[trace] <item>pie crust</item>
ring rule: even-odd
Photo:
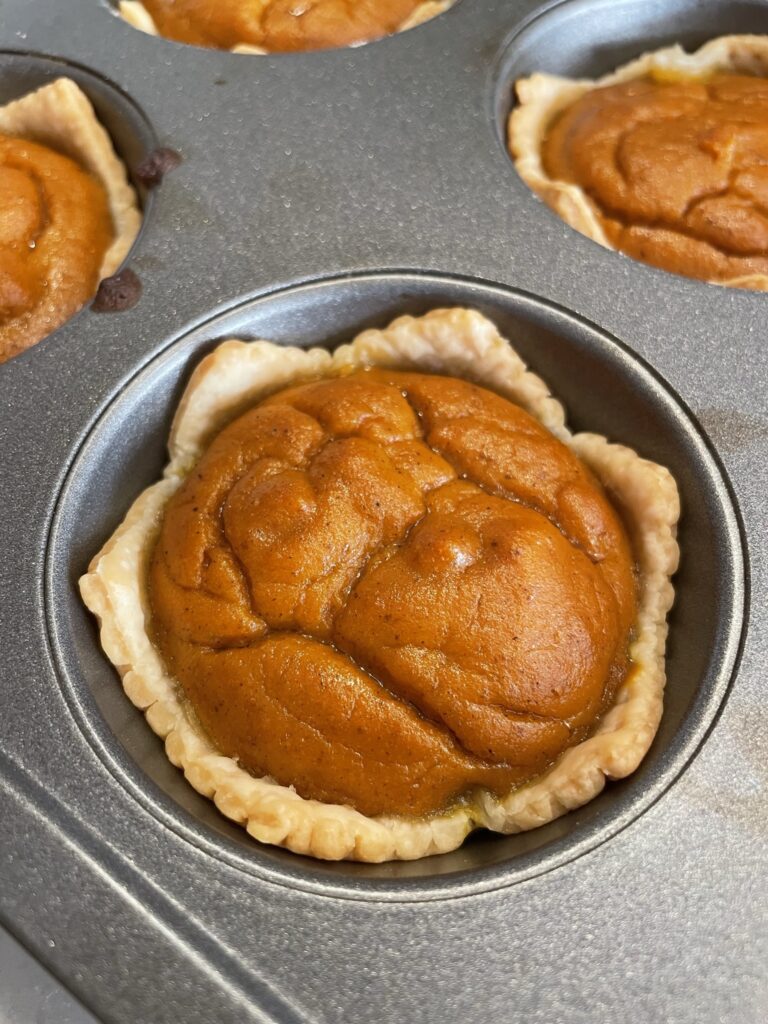
[[[124,690],[165,743],[168,756],[199,792],[213,799],[221,812],[244,826],[255,839],[319,858],[370,861],[419,858],[456,849],[472,829],[484,827],[507,834],[539,826],[588,801],[603,789],[606,780],[630,775],[648,750],[661,718],[665,671],[666,616],[675,596],[670,579],[678,564],[676,525],[679,515],[678,489],[668,470],[637,455],[633,450],[591,433],[570,433],[562,406],[484,316],[473,310],[457,308],[433,311],[422,317],[402,316],[384,330],[368,330],[334,351],[279,346],[266,341],[225,341],[197,365],[174,418],[169,444],[170,462],[161,481],[144,490],[79,582],[84,602],[100,620],[102,648],[122,675]],[[301,798],[293,789],[246,773],[234,759],[220,755],[206,738],[147,635],[147,567],[164,506],[218,431],[246,408],[288,385],[370,365],[464,377],[518,403],[575,451],[604,484],[624,516],[639,571],[638,613],[630,649],[633,666],[592,736],[566,751],[544,775],[499,799],[485,790],[470,803],[429,818],[367,817],[351,808]]]
[[[121,0],[118,6],[119,14],[133,27],[151,35],[159,36],[160,34],[152,17],[140,0]],[[455,0],[424,0],[400,26],[396,32],[408,31],[446,11]],[[247,43],[243,43],[232,47],[232,53],[264,55],[270,52],[264,48]]]
[[[515,86],[518,104],[511,112],[508,124],[509,147],[519,174],[529,187],[569,225],[606,248],[612,249],[589,197],[579,185],[548,178],[541,159],[542,144],[549,126],[557,115],[569,107],[588,91],[649,75],[698,77],[716,73],[731,72],[768,77],[768,35],[733,35],[713,39],[693,53],[687,53],[679,44],[645,54],[597,80],[583,79],[575,80],[544,73],[537,73],[517,81]],[[768,291],[768,274],[751,274],[709,283]]]
[[[61,78],[0,108],[0,132],[6,135],[21,137],[46,146],[72,159],[98,179],[106,190],[115,235],[114,240],[104,256],[101,269],[101,278],[111,276],[123,262],[139,231],[141,220],[137,197],[128,180],[125,167],[115,152],[110,137],[99,121],[89,99],[72,79]]]

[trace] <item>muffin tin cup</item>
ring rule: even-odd
[[[675,779],[710,726],[728,686],[739,647],[744,608],[744,566],[740,528],[728,485],[714,454],[676,395],[626,347],[577,317],[531,295],[477,281],[404,273],[351,276],[299,285],[247,301],[179,338],[122,387],[85,435],[56,500],[45,563],[46,615],[51,649],[66,701],[79,719],[84,734],[119,780],[150,810],[200,846],[255,874],[321,894],[400,901],[438,899],[502,886],[540,874],[602,842],[632,821]],[[221,338],[264,337],[287,344],[334,345],[324,326],[332,320],[338,341],[405,312],[416,314],[451,305],[478,307],[502,329],[535,372],[547,374],[554,393],[564,400],[573,424],[631,445],[643,435],[645,456],[668,466],[678,482],[685,514],[679,536],[683,559],[677,578],[673,644],[669,646],[666,712],[653,751],[629,780],[609,787],[585,807],[542,828],[510,837],[476,836],[455,853],[408,862],[377,865],[315,861],[259,844],[221,816],[208,799],[191,794],[182,774],[169,763],[160,740],[148,745],[142,714],[125,718],[125,697],[99,647],[95,626],[74,583],[94,552],[101,547],[139,493],[162,475],[170,422],[192,368]],[[697,547],[695,571],[689,552]]]
[[[81,313],[36,347],[1,368],[4,592],[0,789],[3,803],[0,916],[104,1020],[472,1020],[511,1012],[530,1022],[556,1020],[566,992],[569,1022],[617,1015],[640,952],[649,974],[631,984],[649,1019],[701,1020],[735,1011],[740,1022],[758,1021],[766,997],[759,946],[729,941],[732,934],[759,937],[763,913],[748,889],[764,854],[758,718],[768,631],[756,611],[765,595],[763,500],[766,484],[764,297],[677,278],[601,249],[562,224],[522,185],[502,144],[512,78],[535,69],[592,75],[648,47],[730,31],[768,30],[766,5],[570,1],[560,4],[467,0],[416,30],[352,50],[256,57],[186,47],[138,33],[97,0],[71,0],[66,6],[7,0],[0,66],[0,101],[30,89],[58,71],[73,76],[91,96],[130,169],[157,143],[179,150],[185,162],[143,200],[145,224],[128,262],[144,283],[140,304],[120,314]],[[398,315],[450,304],[474,305],[492,318],[565,403],[572,426],[602,432],[671,467],[682,489],[682,561],[671,620],[666,712],[657,738],[640,770],[581,809],[537,831],[510,837],[476,836],[454,854],[402,865],[324,864],[254,843],[190,788],[172,766],[97,647],[96,628],[77,598],[76,579],[138,492],[161,473],[172,409],[195,361],[226,335],[330,346]],[[679,944],[723,967],[690,985],[679,982]]]

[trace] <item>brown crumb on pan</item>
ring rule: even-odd
[[[136,273],[127,267],[118,273],[101,281],[91,308],[98,313],[108,313],[125,311],[136,305],[142,293],[142,284]]]
[[[182,155],[170,147],[158,147],[149,153],[136,168],[135,174],[140,183],[149,188],[153,188],[160,184],[166,175],[177,168],[182,162]]]

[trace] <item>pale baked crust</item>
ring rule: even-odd
[[[128,181],[125,167],[115,153],[110,137],[99,121],[89,99],[73,80],[61,78],[0,108],[0,132],[42,144],[73,159],[101,182],[106,191],[115,234],[114,240],[105,254],[101,269],[101,278],[111,276],[124,260],[139,231],[141,220],[137,197]]]
[[[140,0],[121,0],[118,6],[119,14],[133,27],[151,35],[159,36],[160,34],[152,17]],[[424,0],[398,28],[397,32],[405,31],[418,26],[444,12],[451,6],[454,0]],[[247,43],[243,43],[232,47],[232,53],[264,55],[270,52],[264,48]]]
[[[679,44],[643,55],[602,78],[574,80],[545,73],[537,73],[516,82],[517,105],[510,114],[508,125],[508,143],[518,172],[527,185],[572,227],[607,248],[612,249],[598,218],[595,207],[585,192],[575,184],[549,178],[543,166],[541,156],[542,144],[549,125],[562,112],[591,90],[612,85],[651,74],[661,77],[665,74],[699,76],[721,72],[745,73],[768,77],[768,35],[733,35],[713,39],[693,53],[687,53]],[[768,275],[754,274],[709,283],[768,291]]]
[[[165,739],[168,756],[198,791],[213,799],[224,814],[245,826],[256,839],[320,858],[371,861],[418,858],[455,849],[472,829],[483,826],[506,834],[538,826],[593,798],[609,779],[631,774],[647,751],[660,721],[665,675],[666,616],[674,597],[670,578],[679,563],[675,535],[680,506],[676,484],[667,470],[595,434],[570,434],[562,408],[539,377],[531,373],[491,322],[471,309],[436,310],[420,318],[401,317],[384,330],[369,330],[333,352],[279,346],[263,341],[225,341],[197,366],[173,422],[169,448],[171,459],[162,480],[144,491],[79,582],[83,599],[101,622],[101,645],[122,676],[126,695],[143,710],[153,730]],[[424,821],[392,817],[371,819],[350,808],[303,799],[291,789],[246,773],[233,759],[219,755],[201,731],[147,635],[147,564],[165,505],[220,428],[244,409],[290,383],[336,373],[344,368],[372,365],[421,370],[466,378],[495,390],[523,407],[578,453],[609,490],[629,529],[640,574],[638,615],[631,650],[633,668],[593,736],[566,752],[545,775],[500,799],[487,792],[468,806]]]

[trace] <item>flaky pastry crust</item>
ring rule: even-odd
[[[111,276],[124,260],[139,231],[141,220],[137,197],[128,180],[125,167],[115,152],[110,137],[99,121],[89,99],[73,80],[61,78],[0,108],[0,133],[20,137],[49,147],[72,159],[101,182],[106,191],[114,229],[114,240],[106,252],[101,267],[101,278]]]
[[[121,0],[118,7],[120,15],[135,28],[148,34],[156,36],[160,35],[153,18],[140,0]],[[454,0],[424,0],[398,28],[397,33],[414,28],[444,12],[451,6]],[[267,49],[244,42],[231,48],[233,53],[263,55],[269,53]]]
[[[563,407],[484,316],[475,311],[458,308],[434,311],[422,317],[402,316],[384,330],[368,330],[334,351],[279,346],[265,341],[225,341],[196,367],[175,416],[169,444],[170,460],[162,480],[144,491],[79,582],[84,601],[100,620],[102,648],[121,674],[125,691],[165,743],[168,756],[199,792],[211,798],[225,815],[245,826],[254,838],[319,858],[377,862],[395,859],[414,859],[455,849],[474,828],[484,827],[507,834],[536,827],[592,799],[607,781],[631,774],[647,752],[661,718],[665,673],[666,617],[674,596],[670,579],[678,564],[676,536],[679,502],[676,484],[666,469],[642,458],[630,449],[589,433],[572,434],[566,425]],[[463,377],[493,390],[523,407],[580,456],[608,490],[626,522],[639,572],[638,611],[630,651],[633,666],[592,736],[566,751],[544,775],[499,799],[487,791],[468,804],[428,819],[370,818],[351,808],[304,799],[292,789],[246,773],[233,759],[219,754],[204,735],[148,636],[147,566],[165,505],[218,431],[244,409],[288,385],[370,365]]]
[[[732,35],[713,39],[693,53],[688,53],[679,44],[645,54],[599,79],[571,79],[545,73],[537,73],[517,81],[515,86],[518,103],[511,112],[508,123],[508,143],[519,175],[533,191],[569,225],[606,248],[613,249],[596,214],[596,209],[586,192],[579,185],[549,178],[542,161],[542,145],[548,129],[556,117],[589,91],[654,74],[661,78],[665,75],[696,77],[725,72],[740,73],[768,77],[768,35]],[[768,275],[752,274],[708,283],[768,291]]]

